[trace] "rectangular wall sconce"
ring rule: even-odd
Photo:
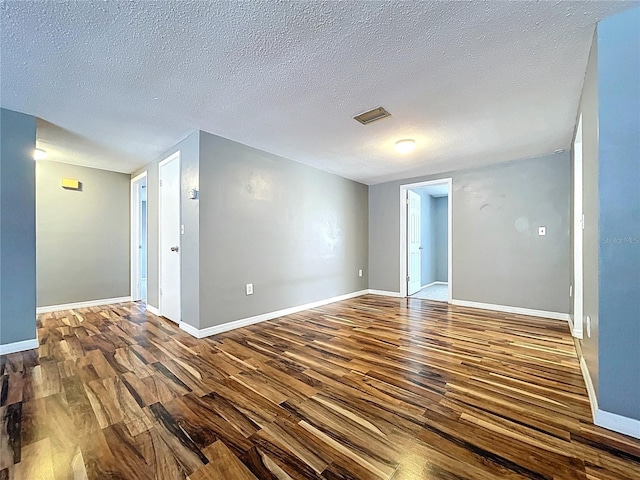
[[[78,180],[74,179],[70,179],[64,178],[62,180],[62,186],[64,189],[75,190],[80,190],[81,188],[81,184]]]

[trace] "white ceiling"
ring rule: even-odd
[[[324,2],[173,2],[29,2],[7,0],[1,3],[1,106],[47,119],[39,124],[38,145],[48,150],[50,159],[125,172],[134,171],[197,129],[203,130],[368,184],[542,154],[569,147],[595,21],[633,5],[629,2],[462,2],[374,1]],[[391,112],[392,117],[364,127],[350,117],[380,104]],[[414,137],[419,145],[414,153],[403,157],[392,150],[395,140]]]

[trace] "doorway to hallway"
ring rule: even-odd
[[[401,186],[401,202],[402,206],[401,223],[401,259],[401,295],[439,301],[451,301],[451,178]]]
[[[146,303],[147,299],[147,190],[147,173],[146,171],[131,180],[131,296],[133,301],[141,300]]]

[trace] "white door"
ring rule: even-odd
[[[159,190],[160,194],[159,209],[159,229],[160,233],[159,246],[160,276],[160,314],[165,317],[175,322],[181,322],[181,249],[180,180],[180,157],[178,152],[159,164]]]
[[[407,237],[408,241],[407,249],[408,253],[408,281],[407,279],[408,286],[407,291],[409,296],[421,289],[421,199],[420,195],[408,189]]]
[[[583,236],[584,226],[583,203],[583,171],[582,148],[582,116],[580,116],[574,146],[574,226],[573,230],[574,234],[574,257],[573,262],[574,270],[573,275],[574,279],[573,284],[573,336],[577,338],[583,338]]]

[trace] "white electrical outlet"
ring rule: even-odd
[[[586,316],[586,320],[587,334],[588,337],[591,337],[591,320],[590,316]]]
[[[248,283],[247,285],[246,283],[246,295],[252,295],[253,293],[253,285],[252,283]]]
[[[539,236],[545,236],[546,234],[546,227],[542,226],[540,226],[538,232],[539,230]]]
[[[364,270],[360,269],[358,275],[359,273],[359,277],[362,277],[363,275],[363,271]]]

